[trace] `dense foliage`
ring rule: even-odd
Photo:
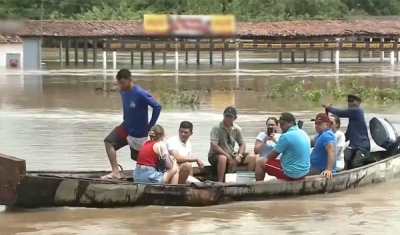
[[[141,19],[144,13],[193,14],[208,14],[219,13],[232,14],[236,15],[237,21],[257,22],[264,21],[279,21],[303,19],[344,19],[355,16],[375,16],[400,15],[400,0],[84,0],[0,0],[0,18],[52,19]]]

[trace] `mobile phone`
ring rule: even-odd
[[[267,130],[267,135],[270,136],[274,131],[275,130],[271,127],[268,127]]]
[[[300,120],[299,120],[297,124],[298,128],[301,129],[302,129],[304,122]]]

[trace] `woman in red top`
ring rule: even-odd
[[[152,127],[149,133],[150,140],[146,141],[141,148],[138,155],[137,162],[133,177],[134,177],[134,182],[147,183],[155,183],[174,184],[178,184],[179,174],[179,169],[177,165],[169,155],[164,142],[163,141],[165,134],[163,127],[156,125]],[[160,158],[165,160],[167,168],[164,172],[156,168]]]

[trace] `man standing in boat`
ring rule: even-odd
[[[237,112],[235,108],[230,106],[225,109],[223,113],[224,117],[222,121],[217,125],[213,127],[210,133],[210,148],[208,158],[209,163],[213,166],[217,168],[217,173],[218,181],[222,182],[224,178],[226,172],[227,166],[234,167],[240,164],[247,165],[247,170],[254,170],[256,161],[256,157],[254,154],[246,153],[246,146],[242,134],[241,128],[233,122],[237,119]],[[234,151],[236,141],[240,147],[237,152]]]
[[[339,117],[343,117],[349,119],[347,130],[345,134],[346,138],[346,141],[350,140],[349,147],[344,151],[345,165],[345,169],[351,169],[356,168],[362,166],[366,164],[370,161],[370,142],[368,134],[368,130],[364,115],[364,111],[360,108],[361,98],[355,95],[348,95],[347,99],[348,105],[348,109],[341,109],[335,108],[330,105],[322,105],[327,111]]]
[[[140,149],[142,145],[147,139],[150,128],[154,126],[156,123],[161,111],[161,106],[149,93],[139,86],[133,84],[131,73],[128,69],[121,69],[117,74],[116,78],[119,86],[123,109],[123,123],[110,132],[108,136],[104,140],[106,151],[113,171],[109,174],[101,178],[106,179],[120,179],[121,177],[118,170],[116,151],[124,146],[129,145],[132,159],[136,161]],[[148,120],[148,105],[153,109],[150,123]]]

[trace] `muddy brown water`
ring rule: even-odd
[[[400,192],[400,180],[353,190],[342,193],[260,202],[237,203],[206,208],[178,208],[149,206],[140,208],[108,209],[63,208],[14,211],[5,211],[4,207],[0,207],[0,235],[17,234],[47,235],[52,234],[141,234],[259,234],[264,233],[289,234],[394,234],[400,227],[397,222],[400,215],[400,201],[397,196]],[[94,89],[105,80],[113,80],[116,71],[104,71],[93,69],[61,69],[54,65],[48,65],[45,71],[30,71],[0,70],[0,152],[26,159],[28,170],[108,170],[109,166],[102,140],[110,130],[122,121],[119,94],[94,93]],[[136,82],[159,97],[158,91],[164,88],[213,89],[213,92],[201,91],[201,105],[196,108],[165,106],[158,122],[164,126],[168,136],[177,134],[179,122],[190,119],[194,124],[194,134],[191,138],[194,156],[201,157],[207,165],[208,140],[210,128],[221,120],[223,109],[229,105],[236,105],[239,117],[237,123],[242,127],[248,150],[252,150],[255,137],[264,127],[265,119],[269,116],[278,116],[281,111],[291,111],[300,119],[305,121],[305,128],[308,132],[313,133],[313,124],[308,120],[319,111],[319,104],[309,104],[300,100],[288,101],[268,101],[263,90],[269,80],[291,77],[313,80],[317,87],[331,80],[357,75],[364,77],[366,86],[390,87],[397,83],[400,73],[397,66],[387,66],[383,64],[345,64],[336,72],[332,65],[244,65],[238,78],[236,71],[216,66],[194,66],[182,69],[178,74],[162,66],[151,69],[132,69]],[[400,129],[400,123],[397,118],[400,112],[396,105],[367,105],[367,119],[377,116],[388,118],[396,128]],[[118,154],[118,160],[126,168],[133,168],[135,163],[130,160],[127,149],[122,149]],[[239,86],[246,91],[228,91]],[[346,104],[337,101],[336,105],[343,106]],[[348,121],[343,120],[343,131]]]

